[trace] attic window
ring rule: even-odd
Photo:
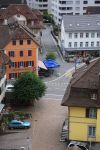
[[[88,25],[89,26],[90,26],[89,22]]]
[[[70,28],[72,25],[73,24],[69,24]]]
[[[96,93],[92,93],[91,96],[91,100],[97,100],[97,94]]]
[[[79,26],[79,24],[76,25]]]
[[[97,25],[100,26],[100,22],[97,22]]]

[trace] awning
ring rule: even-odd
[[[4,106],[5,105],[0,103],[0,113],[4,107]]]
[[[54,60],[50,59],[46,60],[43,61],[43,62],[48,69],[51,68],[57,68],[61,66]]]
[[[38,67],[42,68],[43,69],[47,70],[47,69],[45,65],[42,61],[38,60]]]

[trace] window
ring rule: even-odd
[[[28,61],[28,66],[33,66],[34,65],[33,61]]]
[[[72,43],[70,41],[68,44],[68,47],[72,47]]]
[[[9,79],[16,78],[17,78],[17,73],[10,73],[9,75]]]
[[[20,57],[23,57],[23,51],[20,51]]]
[[[77,38],[78,36],[78,34],[76,33],[74,33],[74,38]]]
[[[72,33],[69,33],[69,38],[72,38]]]
[[[80,33],[80,38],[83,38],[83,33]]]
[[[94,126],[89,126],[88,129],[88,136],[91,137],[95,137],[96,135],[96,127]]]
[[[94,38],[95,37],[95,33],[91,33],[91,38]]]
[[[97,38],[100,38],[100,33],[97,33]]]
[[[86,38],[90,37],[89,36],[89,33],[86,33]]]
[[[19,63],[19,67],[24,67],[24,62],[22,61],[20,62]]]
[[[95,3],[96,4],[100,4],[100,1],[98,0],[99,1],[96,0]]]
[[[90,43],[86,42],[85,43],[85,47],[88,47],[88,44]]]
[[[80,42],[80,47],[83,47],[83,42]]]
[[[97,100],[97,94],[95,93],[91,93],[91,100]]]
[[[91,47],[94,47],[94,42],[91,42]]]
[[[76,3],[76,4],[80,4],[80,0],[77,0]]]
[[[15,68],[16,66],[16,62],[12,62],[11,65],[11,66]]]
[[[65,8],[68,10],[72,10],[74,8],[70,7]]]
[[[28,50],[28,56],[32,56],[32,50]]]
[[[31,40],[27,40],[27,44],[30,45],[31,44]]]
[[[77,47],[77,42],[74,42],[74,47]]]
[[[75,10],[80,10],[80,7],[76,7]]]
[[[23,45],[23,40],[20,40],[20,45]]]
[[[95,108],[86,108],[86,118],[96,118],[97,116],[97,109]]]
[[[98,40],[96,46],[99,47],[100,46],[100,42]]]
[[[12,43],[12,45],[16,45],[16,40],[13,40]]]
[[[14,51],[9,51],[9,57],[14,57],[15,55]]]
[[[83,4],[88,4],[88,1],[83,1]]]

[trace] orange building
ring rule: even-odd
[[[7,79],[14,79],[19,77],[20,73],[28,71],[37,72],[38,66],[37,68],[38,54],[38,49],[39,45],[36,40],[34,36],[31,32],[31,31],[24,28],[21,25],[17,24],[9,26],[4,25],[0,26],[0,48],[2,48],[4,49],[6,54],[10,57],[11,63],[11,65],[7,66],[6,71]]]

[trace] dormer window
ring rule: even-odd
[[[91,96],[91,100],[97,100],[97,94],[96,93],[92,93]]]

